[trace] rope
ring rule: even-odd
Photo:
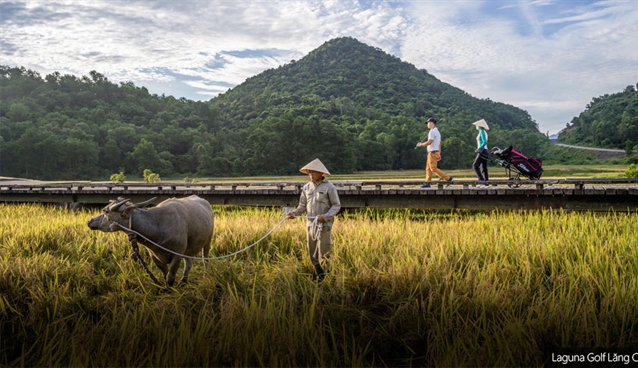
[[[260,242],[267,237],[283,223],[289,217],[284,217],[279,223],[258,240],[252,244],[242,249],[224,256],[204,258],[202,257],[194,257],[185,255],[166,248],[154,242],[140,233],[114,221],[113,223],[128,232],[136,234],[150,243],[165,251],[181,257],[190,259],[195,260],[216,260],[230,257],[245,251],[251,248]],[[297,216],[295,217],[298,218],[314,219],[313,224],[313,234],[310,235],[316,237],[315,233],[318,229],[319,237],[322,228],[322,224],[318,223],[317,217]]]
[[[315,251],[313,255],[316,259],[319,253],[319,259],[321,259],[320,249],[321,247],[321,233],[323,228],[323,224],[318,222],[318,217],[315,217],[312,223],[310,233],[310,237],[313,242],[315,242]]]
[[[316,241],[320,240],[321,232],[322,232],[323,224],[318,222],[318,218],[316,217],[315,217],[312,223],[312,228],[310,234],[312,241]]]

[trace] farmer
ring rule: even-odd
[[[432,179],[432,174],[435,173],[443,180],[447,181],[451,181],[454,179],[440,169],[436,166],[441,159],[440,149],[441,151],[441,135],[436,125],[437,123],[436,119],[430,117],[426,122],[429,129],[428,140],[425,142],[421,142],[417,143],[416,147],[420,147],[427,146],[428,155],[427,159],[425,184],[422,185],[421,188],[430,188],[430,183]]]
[[[315,279],[321,281],[325,276],[325,272],[322,266],[323,260],[329,257],[332,251],[331,234],[331,229],[334,221],[334,217],[339,211],[341,207],[340,200],[335,186],[323,178],[329,176],[329,172],[320,160],[317,158],[299,170],[308,175],[311,181],[302,188],[298,207],[293,211],[288,213],[288,218],[293,218],[307,211],[308,218],[306,223],[307,237],[307,247],[310,259],[315,268]]]
[[[486,131],[490,129],[489,128],[485,120],[482,119],[473,123],[478,131],[477,140],[477,148],[475,151],[477,155],[473,164],[473,168],[476,174],[479,181],[489,181],[487,163],[489,157],[489,153],[487,148],[488,140],[488,136]],[[489,185],[479,184],[478,187],[486,187]]]

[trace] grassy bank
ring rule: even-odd
[[[571,178],[622,178],[624,173],[628,169],[628,165],[620,164],[599,164],[581,165],[545,164],[542,179]],[[423,180],[425,176],[424,170],[407,170],[389,171],[376,171],[358,172],[350,174],[337,174],[330,176],[328,180],[341,181],[399,180]],[[298,175],[237,177],[201,177],[193,179],[203,182],[296,182],[308,180],[306,176],[300,173]],[[455,178],[472,180],[476,179],[476,175],[472,169],[444,170]],[[505,170],[502,166],[489,165],[489,178],[502,180],[507,178]],[[184,176],[161,177],[163,182],[180,182],[184,180]],[[142,177],[127,174],[126,182],[145,181]],[[27,179],[0,177],[0,182],[7,181],[29,181]]]
[[[333,231],[335,250],[328,276],[320,285],[310,279],[311,268],[303,248],[305,237],[302,220],[289,220],[261,245],[232,259],[196,263],[188,283],[171,293],[159,293],[143,270],[127,257],[131,250],[124,235],[90,232],[85,222],[95,213],[66,211],[30,205],[0,205],[0,314],[1,318],[0,365],[21,366],[308,366],[430,365],[447,366],[536,366],[548,361],[560,347],[638,347],[638,251],[635,232],[638,220],[635,214],[611,213],[515,212],[482,214],[393,211],[346,213],[340,217]],[[257,240],[280,220],[282,215],[277,210],[216,208],[214,256],[229,253]]]
[[[558,178],[619,178],[623,177],[624,172],[628,169],[628,165],[612,165],[608,164],[604,165],[544,165],[544,173],[541,179]],[[425,170],[403,170],[401,171],[380,171],[360,172],[349,174],[338,174],[332,175],[327,179],[337,181],[355,181],[378,180],[423,180],[425,176]],[[230,178],[198,178],[198,180],[205,181],[212,181],[231,182],[235,181],[254,182],[262,182],[260,181],[276,182],[307,181],[307,177],[300,173],[299,175],[285,176],[234,177]],[[476,173],[470,168],[461,170],[445,170],[446,173],[458,179],[476,180]],[[489,166],[489,174],[491,179],[507,179],[505,169],[501,166]],[[180,181],[184,178],[178,177],[162,179],[166,181]],[[437,180],[436,175],[433,179]]]

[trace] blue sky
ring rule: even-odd
[[[130,81],[154,93],[205,101],[265,70],[299,59],[332,38],[348,36],[392,54],[477,97],[507,103],[527,110],[543,132],[556,133],[583,110],[593,97],[622,91],[626,86],[638,84],[638,7],[635,0],[594,1],[576,0],[448,0],[382,1],[304,0],[259,1],[235,0],[209,1],[203,0],[109,1],[91,0],[0,1],[0,65],[25,66],[44,75],[55,71],[82,76],[95,69],[113,82]]]

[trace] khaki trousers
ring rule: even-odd
[[[426,177],[425,181],[429,183],[432,179],[432,174],[434,173],[438,176],[443,180],[449,180],[450,176],[437,167],[438,163],[440,159],[440,152],[429,152],[426,167]]]
[[[330,255],[332,250],[331,235],[331,228],[327,228],[325,227],[322,229],[319,241],[312,239],[312,226],[307,226],[307,248],[311,261],[313,265],[321,265],[324,259],[328,258]],[[319,247],[316,246],[320,243]]]

